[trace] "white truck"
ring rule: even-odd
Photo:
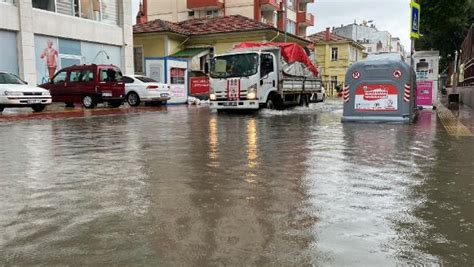
[[[314,96],[322,91],[321,81],[316,77],[317,71],[302,48],[295,44],[272,43],[267,45],[258,44],[253,47],[236,48],[229,52],[215,57],[211,60],[210,75],[210,108],[219,110],[252,109],[257,109],[264,107],[271,109],[283,109],[288,106],[297,105],[307,105]],[[295,54],[296,49],[300,52]],[[292,60],[292,64],[287,63]]]

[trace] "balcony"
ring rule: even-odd
[[[314,26],[314,16],[310,13],[305,12],[307,11],[298,11],[297,16],[297,23],[303,26]]]
[[[209,9],[220,9],[224,8],[224,0],[187,0],[187,8],[192,10]]]
[[[281,10],[281,0],[260,0],[261,10],[264,11],[277,11]]]

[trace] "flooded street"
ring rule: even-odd
[[[200,266],[233,265],[389,266],[415,264],[457,266],[471,266],[474,262],[474,138],[449,136],[434,114],[424,111],[416,125],[366,124],[341,124],[342,104],[335,100],[324,104],[312,104],[310,109],[298,108],[281,112],[265,110],[255,114],[217,114],[204,107],[171,106],[143,112],[120,112],[85,116],[47,117],[43,119],[8,119],[0,124],[0,265],[121,265]]]

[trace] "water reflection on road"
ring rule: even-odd
[[[215,114],[205,108],[169,107],[163,110],[69,119],[11,122],[0,124],[0,248],[0,264],[32,265],[84,264],[234,265],[391,265],[412,263],[466,265],[474,262],[474,192],[473,167],[474,139],[449,137],[430,113],[424,113],[415,126],[396,125],[340,124],[341,106],[338,102],[314,105],[309,109],[295,109],[281,112],[265,111],[255,114]]]

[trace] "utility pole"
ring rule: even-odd
[[[287,6],[287,1],[289,0],[283,0],[284,14],[284,39],[285,43],[288,42],[287,25],[288,27],[287,18],[287,11],[288,13]]]
[[[411,40],[410,63],[410,97],[409,120],[411,124],[413,121],[413,115],[416,104],[416,73],[414,69],[414,63],[415,41],[416,39],[420,38],[420,6],[417,2],[417,0],[412,0],[410,4],[411,14],[411,25],[410,34]]]

